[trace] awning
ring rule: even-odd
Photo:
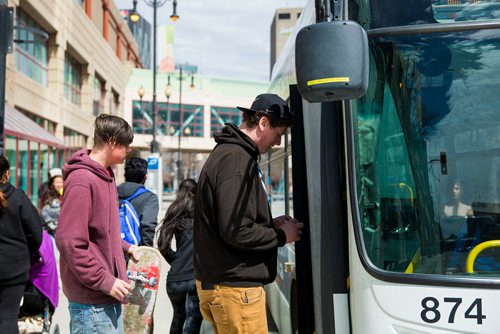
[[[64,147],[64,142],[51,134],[22,113],[13,107],[5,104],[5,134],[11,135],[47,144],[53,146]]]

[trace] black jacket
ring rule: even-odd
[[[24,192],[15,188],[10,184],[0,184],[0,190],[6,195],[8,203],[8,207],[0,212],[0,269],[0,285],[7,285],[23,283],[28,281],[28,275],[31,264],[31,258],[39,249],[42,239],[42,222],[37,210],[33,205]]]
[[[259,156],[258,148],[251,139],[232,124],[227,124],[216,138],[217,145],[207,160],[200,174],[195,205],[194,236],[193,235],[195,277],[202,282],[215,283],[236,286],[256,286],[272,282],[276,278],[277,262],[277,247],[285,244],[286,237],[283,231],[275,229],[265,190],[259,177],[257,160]]]
[[[139,217],[140,223],[140,230],[141,240],[139,244],[141,246],[148,246],[153,247],[153,245],[158,216],[159,206],[158,196],[152,192],[148,191],[136,197],[130,201],[134,207]],[[131,182],[124,182],[117,187],[118,196],[120,200],[127,198],[133,194],[142,184]]]
[[[193,260],[193,218],[179,218],[183,220],[182,225],[183,229],[175,232],[176,251],[174,251],[170,248],[164,252],[162,254],[171,267],[168,273],[167,280],[170,281],[181,281],[194,279]]]

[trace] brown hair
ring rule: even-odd
[[[293,125],[293,118],[286,118],[276,117],[271,113],[258,111],[254,113],[243,112],[243,121],[247,127],[252,128],[258,125],[259,122],[262,117],[266,117],[269,121],[271,127],[283,127],[281,126],[289,127]]]
[[[10,170],[10,165],[8,160],[4,156],[0,156],[0,177],[3,181],[3,177],[4,178],[6,173]],[[8,207],[8,202],[6,197],[2,190],[1,192],[0,190],[0,211],[2,211]]]
[[[131,144],[133,140],[133,132],[130,126],[123,118],[116,116],[104,114],[100,114],[95,120],[94,125],[94,146],[101,146],[105,144],[123,145],[127,146]]]

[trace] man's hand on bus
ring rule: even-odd
[[[288,220],[286,220],[277,227],[285,232],[286,238],[286,243],[289,243],[300,240],[300,236],[302,233],[302,229],[304,225],[303,223],[298,221],[297,219],[292,218]]]
[[[291,220],[294,220],[294,218],[287,215],[282,215],[277,217],[276,216],[273,220],[275,229],[276,228],[279,228],[285,223]],[[297,221],[298,223],[298,220]]]

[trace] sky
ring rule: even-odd
[[[169,18],[173,11],[172,0],[170,0],[157,10],[158,27],[165,24],[175,24],[175,36],[174,53],[176,63],[189,63],[198,66],[198,74],[245,80],[269,81],[270,43],[270,28],[276,8],[287,8],[304,7],[308,0],[177,0],[177,14],[181,17],[176,23],[172,23]],[[137,11],[152,24],[153,18],[153,9],[146,5],[145,0],[138,0]],[[119,9],[132,8],[132,0],[114,0]],[[162,47],[158,43],[157,50]]]

